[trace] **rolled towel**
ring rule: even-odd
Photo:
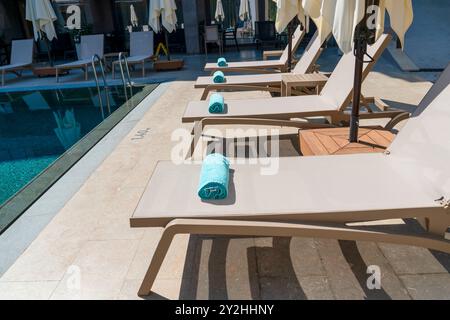
[[[223,113],[224,111],[224,98],[221,94],[215,93],[211,95],[209,102],[209,112],[213,114]]]
[[[221,154],[209,154],[203,162],[198,190],[198,196],[203,200],[222,200],[228,198],[230,164],[228,159]]]
[[[213,82],[216,83],[224,83],[225,81],[225,76],[223,72],[221,71],[216,71],[213,75]]]
[[[217,64],[220,67],[224,67],[228,66],[228,64],[225,58],[222,57],[218,59]]]

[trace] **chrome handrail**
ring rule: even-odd
[[[131,79],[128,61],[125,53],[124,52],[120,52],[119,57],[119,65],[121,74],[122,82],[123,82],[125,97],[128,104],[129,100],[127,92],[127,88],[129,88],[130,92],[130,97],[133,97],[133,83]],[[124,64],[125,64],[126,71],[127,79],[125,79]]]
[[[103,102],[102,93],[100,87],[97,71],[96,66],[97,62],[100,66],[102,77],[105,92],[106,98],[107,107],[109,116],[111,113],[111,108],[109,96],[109,87],[107,83],[106,78],[103,62],[103,60],[98,56],[100,55],[94,54],[96,55],[92,56],[91,62],[95,79],[98,94],[99,102],[102,114],[102,118],[105,119],[104,109]]]

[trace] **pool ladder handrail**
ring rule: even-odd
[[[127,103],[129,102],[129,96],[128,98],[127,87],[130,91],[130,97],[133,97],[133,89],[134,83],[132,82],[129,67],[128,60],[125,53],[120,51],[118,59],[122,81],[124,88],[124,92]],[[126,70],[126,77],[128,78],[125,78],[125,73]],[[125,66],[125,70],[124,72],[124,64]]]
[[[104,66],[103,61],[100,57],[100,56],[96,54],[92,56],[91,62],[93,70],[95,80],[98,94],[100,109],[101,107],[102,118],[105,119],[103,100],[102,93],[100,87],[97,71],[96,67],[96,63],[98,63],[100,67],[103,83],[103,85],[105,89],[105,93],[108,112],[108,115],[112,114],[111,113],[111,108],[109,96],[109,87],[107,83]]]

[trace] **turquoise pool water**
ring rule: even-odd
[[[104,90],[101,95],[102,101],[101,105],[96,88],[87,87],[81,88],[42,90],[11,93],[0,93],[0,206],[25,186],[37,176],[75,144],[116,111],[127,102],[123,87],[117,86],[109,89],[108,93]],[[106,105],[106,100],[107,94],[110,100],[110,109]],[[137,94],[143,89],[134,88],[132,93]]]

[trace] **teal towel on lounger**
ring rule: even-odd
[[[213,82],[216,83],[224,83],[225,81],[225,76],[223,72],[221,71],[216,71],[213,75]]]
[[[198,190],[198,196],[203,200],[222,200],[228,198],[229,182],[229,176],[230,164],[228,159],[221,154],[212,154],[207,156],[203,162]]]
[[[222,57],[218,59],[217,64],[220,67],[224,67],[228,66],[228,64],[225,58]]]
[[[215,93],[211,95],[209,102],[209,112],[213,114],[223,113],[224,111],[224,98],[221,94]]]

